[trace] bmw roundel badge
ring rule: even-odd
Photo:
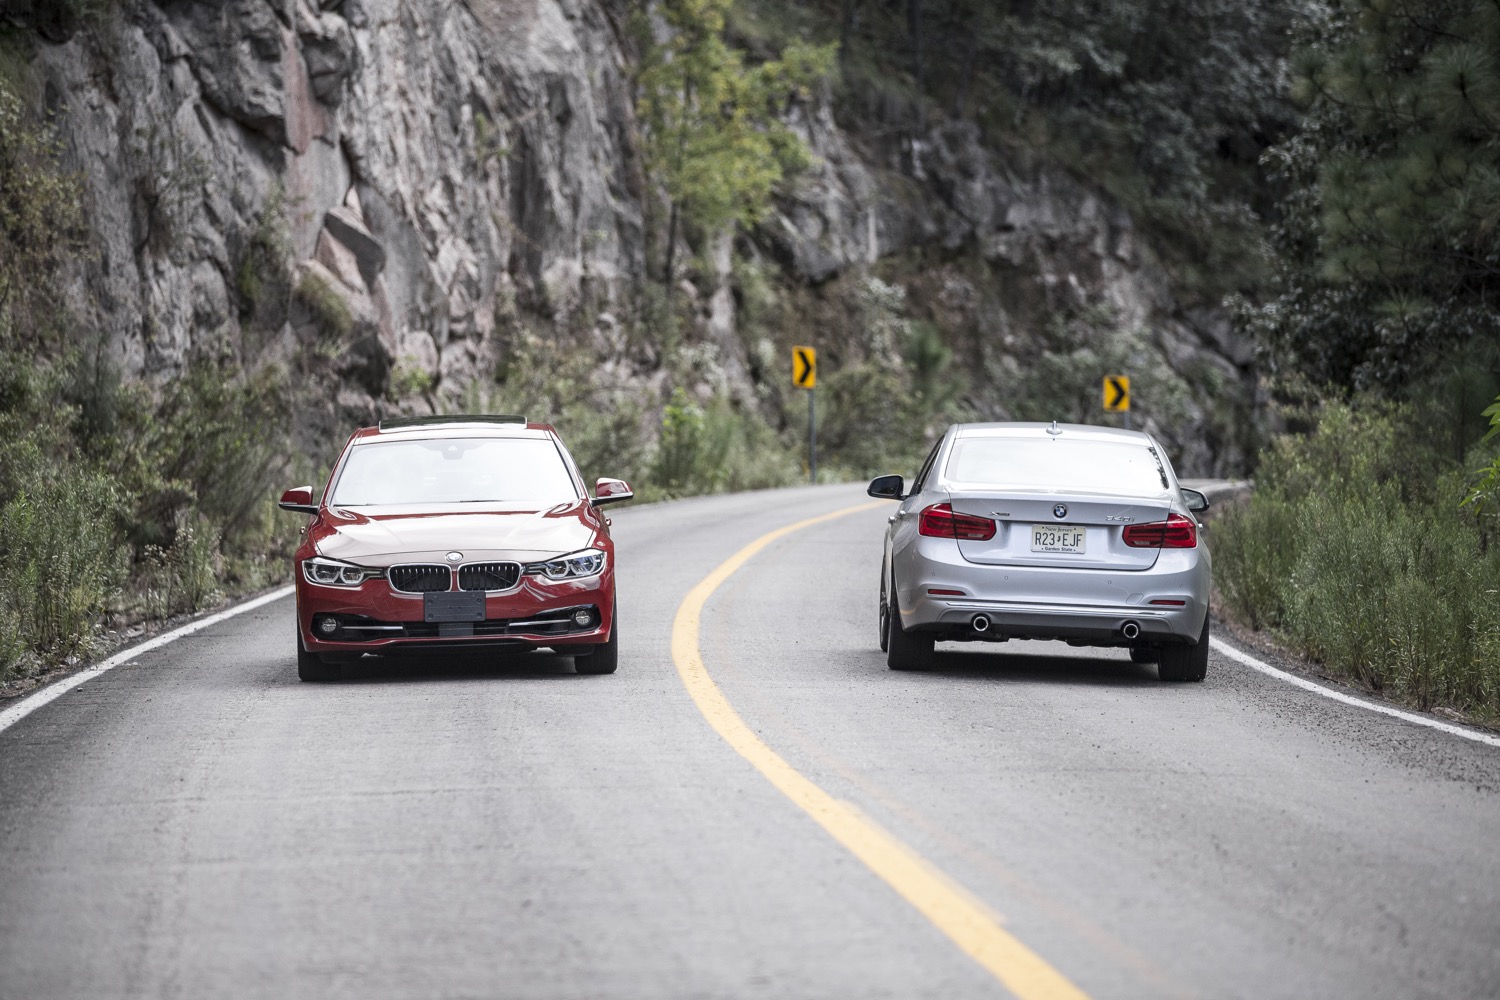
[[[1055,517],[1059,519],[1065,518],[1068,513],[1068,507],[1064,504],[1059,503],[1059,504],[1054,505],[1052,511]]]
[[[463,557],[462,553],[457,551],[451,551],[446,554],[447,561],[456,563],[460,561]]]

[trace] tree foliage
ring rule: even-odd
[[[678,220],[709,234],[735,224],[754,224],[769,207],[772,192],[788,172],[806,166],[811,154],[779,116],[789,101],[797,99],[811,83],[831,70],[835,55],[833,47],[794,42],[776,59],[748,66],[742,52],[727,45],[724,38],[725,17],[734,0],[664,0],[654,8],[661,23],[640,26],[646,42],[638,78],[640,119],[644,127],[644,151],[651,177],[661,184],[671,205],[671,231],[668,236],[667,279],[669,283]]]
[[[1492,527],[1500,518],[1500,456],[1491,460],[1488,465],[1478,470],[1461,505],[1472,509],[1476,517],[1480,518],[1485,528]],[[1481,443],[1487,443],[1500,435],[1500,397],[1481,414],[1490,421],[1490,427]]]
[[[1268,297],[1243,313],[1247,327],[1272,346],[1279,364],[1319,381],[1351,388],[1407,386],[1457,357],[1483,364],[1496,358],[1496,297],[1500,287],[1500,7],[1482,0],[1345,0],[1302,24],[1295,91],[1307,108],[1301,131],[1268,153],[1268,161],[1287,192],[1271,239],[1277,266]]]

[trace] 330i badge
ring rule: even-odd
[[[343,664],[367,654],[402,650],[487,647],[519,649],[550,648],[572,657],[578,673],[613,673],[618,657],[613,543],[601,507],[633,498],[627,482],[600,478],[590,498],[576,464],[553,428],[521,417],[484,415],[392,420],[354,432],[336,463],[320,503],[309,485],[285,491],[280,508],[312,516],[295,558],[298,671],[303,681],[338,679]]]

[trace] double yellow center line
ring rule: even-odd
[[[734,554],[688,592],[676,613],[672,636],[672,655],[683,684],[706,719],[728,744],[789,798],[1020,1000],[1088,1000],[1085,994],[1007,931],[988,908],[907,846],[847,803],[835,799],[781,758],[746,725],[706,670],[699,647],[702,612],[708,600],[727,579],[770,544],[797,531],[882,505],[866,503],[802,520],[763,535]]]

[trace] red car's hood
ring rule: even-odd
[[[375,567],[407,562],[444,562],[447,552],[460,551],[464,562],[488,559],[539,560],[597,545],[597,530],[586,521],[591,512],[582,501],[545,510],[490,507],[480,510],[446,508],[439,511],[389,507],[356,509],[332,508],[322,519],[314,539],[319,554]]]

